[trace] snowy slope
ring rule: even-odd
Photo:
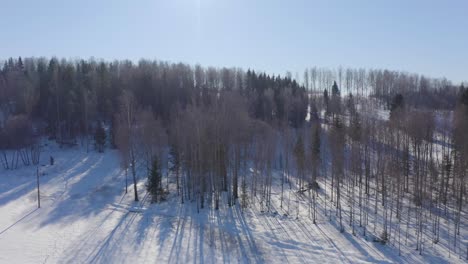
[[[273,190],[273,212],[261,213],[260,208],[249,208],[243,212],[238,206],[230,208],[223,204],[219,211],[204,208],[199,214],[194,203],[180,204],[180,200],[172,193],[169,201],[159,204],[149,204],[145,190],[143,176],[138,187],[142,198],[140,203],[133,203],[133,193],[124,193],[125,175],[120,169],[117,152],[108,149],[104,154],[92,152],[87,153],[83,148],[61,149],[50,145],[41,158],[41,164],[47,164],[50,154],[55,158],[55,165],[40,166],[41,198],[41,208],[37,209],[35,167],[22,167],[17,170],[0,170],[0,263],[199,263],[392,263],[465,262],[456,255],[449,258],[447,252],[442,249],[429,249],[420,257],[415,250],[404,249],[400,257],[395,247],[372,242],[360,235],[355,236],[349,233],[340,233],[336,223],[329,221],[323,209],[319,207],[319,221],[315,226],[307,215],[307,197],[290,192],[290,214],[285,217],[286,207],[279,209],[279,190]],[[298,206],[302,208],[298,218],[295,213]]]

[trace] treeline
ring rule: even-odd
[[[217,96],[220,91],[236,91],[249,100],[249,112],[256,118],[270,122],[284,121],[285,116],[289,117],[294,126],[300,126],[305,116],[307,98],[305,89],[294,80],[250,71],[245,72],[240,69],[217,68],[211,67],[205,69],[198,65],[194,67],[180,63],[175,65],[163,62],[141,60],[138,64],[127,61],[117,61],[109,63],[104,61],[84,60],[71,61],[52,59],[10,59],[1,67],[0,82],[0,105],[3,116],[2,127],[10,115],[23,114],[35,120],[43,120],[47,134],[60,140],[74,138],[88,133],[91,125],[97,121],[110,121],[119,106],[119,97],[126,91],[131,91],[139,107],[145,109],[150,109],[156,117],[168,124],[173,110],[179,108],[183,109],[190,105],[209,105],[212,98]],[[293,101],[297,116],[285,112],[286,101]]]
[[[103,152],[105,145],[118,147],[122,160],[122,168],[131,175],[135,200],[139,201],[137,185],[138,179],[143,174],[148,177],[147,186],[154,202],[164,200],[168,190],[169,180],[173,181],[181,202],[194,202],[200,210],[208,206],[217,209],[224,203],[230,206],[240,202],[241,207],[258,206],[264,211],[272,211],[275,207],[272,198],[273,188],[280,188],[280,207],[288,214],[293,214],[291,196],[307,200],[309,215],[315,224],[319,209],[332,220],[336,219],[342,232],[348,227],[354,232],[372,233],[377,241],[399,245],[414,231],[416,235],[416,248],[422,252],[425,241],[439,242],[442,222],[451,250],[461,252],[463,248],[460,238],[467,198],[468,144],[466,137],[468,129],[468,88],[454,86],[447,81],[392,71],[339,69],[335,71],[313,68],[305,72],[303,86],[290,77],[273,76],[248,70],[194,66],[142,60],[137,64],[127,61],[110,62],[87,60],[72,61],[52,59],[9,59],[0,73],[1,146],[4,156],[2,162],[6,168],[20,158],[26,160],[36,145],[32,139],[44,134],[62,144],[82,144],[87,146],[93,137],[98,150]],[[373,114],[379,110],[372,97],[391,111],[388,121]],[[15,149],[15,158],[7,158],[5,149]]]

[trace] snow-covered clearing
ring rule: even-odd
[[[319,207],[318,224],[314,225],[308,215],[308,195],[298,196],[291,191],[290,214],[285,216],[286,205],[281,210],[279,184],[274,184],[272,212],[261,212],[259,207],[249,208],[243,212],[238,205],[230,208],[223,204],[221,210],[211,210],[209,206],[198,213],[195,203],[180,204],[180,199],[172,192],[167,202],[150,204],[144,186],[144,177],[140,175],[139,191],[142,198],[140,203],[133,203],[132,187],[125,195],[125,174],[119,169],[119,158],[116,151],[108,150],[103,154],[78,148],[62,149],[51,145],[42,153],[40,170],[41,208],[37,210],[36,167],[21,167],[16,170],[0,170],[0,263],[226,263],[402,263],[465,262],[456,255],[449,256],[442,248],[431,250],[429,244],[422,257],[408,247],[402,249],[402,256],[398,256],[398,249],[393,246],[375,243],[359,234],[354,237],[348,229],[340,234],[337,224],[324,215],[324,208]],[[54,166],[47,165],[51,154],[55,160]],[[297,206],[301,207],[298,219],[296,215]]]

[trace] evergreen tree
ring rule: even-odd
[[[402,94],[398,93],[393,97],[390,108],[390,118],[391,120],[395,120],[404,107],[404,98]]]
[[[332,87],[332,97],[339,96],[340,96],[340,91],[338,86],[335,80]]]
[[[150,194],[152,198],[151,201],[154,202],[158,202],[158,197],[160,201],[163,200],[163,192],[161,184],[161,174],[158,162],[156,158],[153,161],[152,167],[150,173],[148,177],[147,189]]]
[[[402,94],[400,93],[399,93],[394,96],[391,105],[391,109],[389,110],[393,111],[404,106],[404,99]]]
[[[468,88],[465,88],[464,85],[461,85],[460,89],[461,91],[460,101],[463,105],[468,106]]]
[[[330,110],[332,114],[332,118],[335,119],[335,116],[341,113],[341,100],[340,91],[336,82],[335,80],[332,87],[332,95],[330,105]]]
[[[18,70],[19,70],[23,71],[24,69],[24,65],[21,57],[18,58],[17,66]]]

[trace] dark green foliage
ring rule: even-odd
[[[398,93],[393,98],[390,107],[390,118],[391,120],[395,120],[397,118],[404,108],[404,98],[402,94]]]
[[[332,86],[332,95],[333,97],[338,96],[340,96],[340,91],[338,86],[336,82],[335,80]]]
[[[467,160],[468,154],[468,142],[466,138],[468,127],[468,89],[465,89],[463,85],[460,88],[459,102],[454,112],[454,120],[453,141],[454,147],[456,150],[455,154],[459,156],[462,160]]]
[[[388,241],[388,235],[387,231],[383,231],[380,235],[380,237],[374,237],[373,241],[378,243],[382,243],[380,244],[385,245]]]
[[[307,116],[307,100],[305,96],[295,96],[291,101],[290,111],[289,112],[289,123],[291,127],[296,128],[300,128],[304,124],[306,116]]]
[[[278,76],[269,76],[264,73],[258,74],[253,71],[248,70],[246,74],[246,86],[245,91],[250,103],[250,112],[253,117],[271,123],[274,121],[282,122],[287,121],[293,127],[299,127],[303,125],[307,112],[307,97],[305,88],[299,85],[296,81],[289,78],[282,78]]]
[[[162,177],[158,161],[159,160],[155,159],[154,158],[151,170],[148,176],[147,189],[150,194],[152,199],[151,200],[152,202],[156,202],[164,200],[164,190],[163,190],[161,182],[162,182]]]
[[[24,114],[37,120],[44,121],[46,127],[45,131],[51,139],[56,139],[61,142],[73,141],[79,136],[88,136],[94,132],[87,129],[98,120],[111,121],[119,106],[119,98],[124,90],[132,91],[139,107],[150,109],[157,118],[162,120],[165,125],[171,121],[171,115],[175,106],[184,110],[190,104],[210,106],[217,100],[220,91],[237,90],[247,101],[251,116],[271,124],[284,123],[296,127],[302,126],[307,112],[307,96],[305,88],[289,77],[272,76],[250,70],[246,73],[239,69],[194,68],[183,63],[173,64],[165,62],[143,60],[135,64],[130,61],[116,61],[112,62],[88,60],[71,61],[63,59],[9,58],[0,69],[0,106],[12,114]],[[110,129],[110,142],[114,146],[112,123]],[[198,70],[200,77],[194,77]]]
[[[319,190],[321,189],[320,186],[317,181],[312,181],[314,182],[309,183],[308,188],[314,190],[318,191]]]
[[[400,92],[393,97],[391,105],[391,109],[389,110],[393,111],[399,108],[403,108],[404,106],[404,99],[402,94]]]
[[[330,110],[332,114],[332,117],[335,118],[335,116],[341,114],[341,100],[340,91],[335,81],[332,87],[332,95],[330,105]]]
[[[343,132],[343,124],[340,118],[340,116],[339,118],[338,116],[333,119],[333,125],[332,129],[336,129],[334,130],[341,132],[339,133]]]
[[[460,100],[461,104],[462,104],[466,106],[468,106],[468,88],[464,88],[463,84],[460,89],[461,91]]]

